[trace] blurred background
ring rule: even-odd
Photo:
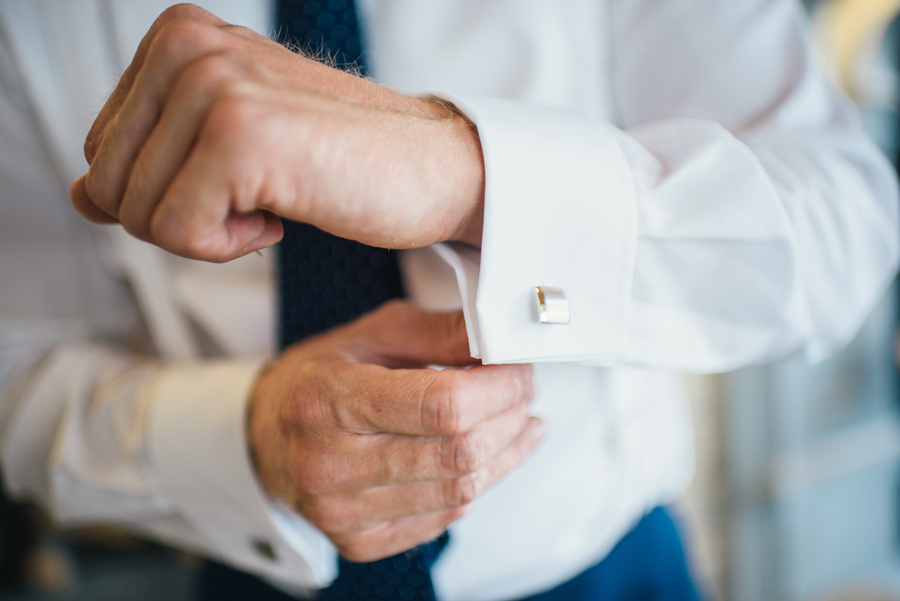
[[[897,364],[898,287],[895,283],[850,347],[842,354],[814,367],[799,358],[713,377],[684,376],[691,400],[698,451],[697,478],[679,508],[692,533],[695,565],[707,584],[710,598],[731,601],[855,601],[900,600],[900,400]],[[822,60],[844,92],[856,103],[870,134],[896,168],[900,137],[900,0],[811,0],[806,2]]]
[[[900,379],[898,369],[898,286],[894,285],[850,347],[840,355],[812,368],[798,358],[718,376],[684,376],[694,419],[697,449],[696,479],[677,509],[686,527],[695,567],[711,601],[900,601]],[[198,560],[103,527],[60,532],[34,508],[12,504],[0,497],[0,601],[189,601]],[[808,0],[806,4],[822,59],[838,83],[859,108],[869,133],[896,167],[900,156],[900,0]]]

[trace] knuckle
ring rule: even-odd
[[[183,19],[194,18],[203,12],[202,9],[189,3],[180,3],[171,6],[162,12],[157,19],[157,23],[160,24],[172,21],[178,19]]]
[[[437,401],[433,418],[435,426],[435,430],[442,435],[454,435],[462,431],[461,427],[462,419],[459,406],[455,399],[452,391],[448,390],[439,396]]]
[[[89,198],[96,204],[108,211],[115,209],[114,213],[118,213],[118,199],[116,199],[111,187],[111,183],[94,169],[90,169],[85,179],[85,189]]]
[[[160,27],[151,41],[147,50],[146,64],[152,64],[159,63],[168,64],[189,53],[193,54],[197,50],[197,46],[202,35],[201,30],[203,26],[187,19],[173,17]]]
[[[385,449],[378,454],[377,460],[373,461],[369,470],[369,475],[377,478],[377,482],[383,485],[389,485],[406,481],[407,474],[414,473],[417,469],[421,469],[421,463],[420,459],[422,455],[412,453],[406,456],[400,455],[393,453],[389,450]]]
[[[234,172],[233,180],[240,181],[238,174],[242,173],[244,163],[255,158],[246,151],[255,143],[266,143],[266,136],[271,134],[263,114],[266,108],[250,89],[254,86],[237,73],[225,74],[226,67],[222,67],[222,74],[210,75],[206,86],[208,99],[206,103],[208,107],[198,137],[197,145],[205,152],[214,154],[225,163],[226,172]],[[221,81],[213,81],[218,76]]]
[[[351,408],[346,403],[333,403],[329,405],[329,414],[328,418],[332,426],[337,431],[345,435],[353,435],[357,434],[359,430],[357,421],[354,416]]]
[[[249,86],[238,77],[230,77],[217,91],[216,97],[212,101],[209,112],[209,121],[215,132],[221,133],[236,132],[241,136],[256,126],[259,119],[260,109],[257,103],[249,92]],[[223,74],[227,67],[222,66]]]
[[[177,255],[200,260],[215,261],[217,248],[207,233],[200,232],[196,228],[186,224],[181,220],[171,218],[169,211],[163,208],[159,208],[150,216],[149,223],[146,227],[146,237],[161,247]]]
[[[463,433],[452,438],[449,447],[448,468],[454,472],[460,474],[469,474],[477,470],[483,464],[485,452],[483,446],[477,437],[471,433]]]
[[[212,52],[196,58],[188,63],[180,73],[175,83],[174,89],[200,90],[209,93],[221,86],[226,86],[235,73],[236,69],[236,63],[229,53],[223,52]]]
[[[335,361],[327,360],[318,362],[319,366],[315,375],[308,379],[308,384],[311,388],[308,394],[313,394],[317,402],[309,404],[310,418],[317,421],[313,423],[327,424],[338,432],[347,433],[356,433],[358,429],[358,421],[355,416],[355,403],[351,402],[353,393],[346,389],[345,383],[347,379],[344,371],[345,367],[340,360]],[[344,402],[334,402],[335,398]]]
[[[523,365],[519,372],[517,384],[518,397],[524,401],[529,401],[533,399],[535,393],[533,383],[533,369],[531,365]]]
[[[340,404],[336,404],[331,406],[332,421],[337,430],[343,433],[349,433],[354,434],[355,430],[354,426],[355,420],[353,419],[349,410],[345,405]]]
[[[447,507],[456,508],[471,504],[478,496],[478,484],[477,479],[474,474],[469,474],[448,481],[445,487],[445,495],[444,502]]]
[[[458,399],[458,393],[453,372],[447,370],[436,373],[426,389],[426,401],[423,405],[422,425],[425,430],[443,436],[452,436],[464,432],[464,417],[461,405]]]
[[[217,32],[216,28],[207,23],[196,20],[184,6],[175,6],[162,14],[168,19],[160,25],[148,48],[148,59],[154,62],[159,61],[171,62],[185,56],[190,56],[214,47],[214,42]]]

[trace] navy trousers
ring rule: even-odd
[[[669,513],[664,508],[657,508],[646,515],[614,548],[604,560],[572,579],[551,590],[519,601],[699,601],[698,592],[692,580],[681,537]],[[207,562],[199,577],[199,601],[296,601],[294,598],[274,589],[255,577],[235,571],[221,564]]]

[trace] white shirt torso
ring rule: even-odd
[[[477,124],[484,148],[487,180],[484,251],[452,246],[409,252],[403,256],[404,277],[413,298],[427,307],[464,307],[474,353],[489,362],[536,361],[536,412],[549,423],[550,435],[531,459],[477,502],[471,514],[453,528],[452,542],[434,569],[438,596],[445,601],[510,599],[553,587],[601,558],[649,507],[674,499],[689,479],[692,466],[689,424],[673,369],[721,370],[800,350],[817,359],[845,344],[893,273],[897,258],[894,178],[811,60],[798,7],[792,2],[670,3],[569,0],[559,2],[367,0],[359,2],[375,80],[412,92],[436,92],[453,99]],[[106,230],[84,224],[67,206],[67,184],[84,170],[80,147],[90,123],[146,29],[168,2],[0,0],[0,173],[0,245],[0,377],[3,468],[12,492],[37,498],[67,523],[107,519],[222,559],[298,588],[324,586],[334,575],[334,549],[303,519],[268,503],[252,476],[243,436],[243,409],[260,361],[240,357],[273,351],[274,325],[270,263],[253,255],[229,267],[193,264],[150,250],[163,266],[157,288],[137,285]],[[215,349],[220,361],[156,363],[135,346],[153,301],[182,314],[198,349]],[[574,315],[569,326],[539,325],[534,318],[531,294],[536,284],[564,287]],[[198,3],[224,18],[267,34],[273,30],[268,2],[209,0]],[[279,557],[275,563],[255,553],[253,542],[269,540]],[[150,331],[158,348],[180,348],[165,331]]]

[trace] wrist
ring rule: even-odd
[[[279,432],[275,400],[279,395],[273,384],[273,371],[276,366],[274,361],[266,365],[259,374],[249,395],[245,426],[246,430],[246,437],[251,464],[259,482],[268,495],[290,504],[292,499],[286,473],[279,459],[288,457],[288,448]]]
[[[451,102],[429,95],[420,98],[429,106],[429,116],[444,123],[438,155],[435,159],[440,171],[435,179],[443,184],[441,191],[452,210],[448,212],[448,221],[443,240],[464,242],[480,249],[482,241],[485,181],[484,164],[480,140],[476,126]]]

